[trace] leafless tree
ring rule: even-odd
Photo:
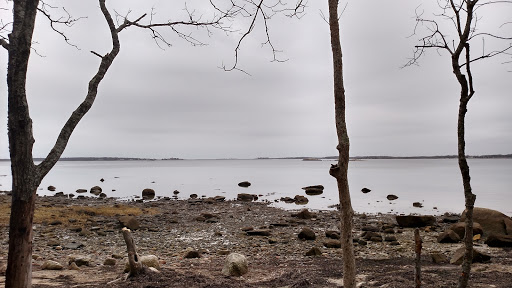
[[[250,27],[240,40],[235,51],[235,62],[228,70],[236,70],[238,61],[237,51],[243,40],[252,30],[259,16],[263,17],[263,22],[268,35],[265,43],[270,46],[275,57],[277,51],[270,40],[268,21],[274,14],[284,13],[291,17],[299,17],[305,6],[302,0],[293,5],[288,5],[280,0],[260,0],[256,2],[249,0],[232,0],[223,2],[222,6],[213,0],[208,3],[215,12],[210,19],[204,20],[187,9],[188,19],[158,23],[153,20],[153,13],[141,15],[133,20],[127,15],[111,14],[105,5],[106,0],[99,0],[99,5],[110,32],[112,48],[108,53],[103,54],[91,52],[101,59],[96,73],[89,82],[86,97],[72,114],[62,128],[54,146],[42,162],[36,165],[32,153],[34,139],[26,92],[27,69],[32,48],[32,40],[37,14],[41,14],[49,21],[51,28],[62,36],[66,42],[71,43],[69,38],[59,27],[72,25],[77,19],[72,17],[64,10],[64,16],[54,17],[52,13],[54,8],[45,2],[37,0],[13,0],[12,5],[12,21],[0,21],[0,44],[8,53],[7,85],[8,89],[8,132],[12,179],[12,200],[9,233],[9,243],[8,262],[6,274],[6,287],[12,288],[31,287],[32,226],[37,189],[43,179],[61,157],[76,126],[92,106],[98,93],[98,87],[120,51],[119,34],[128,28],[135,27],[148,30],[159,45],[170,45],[161,31],[166,28],[194,46],[205,44],[186,30],[186,27],[202,28],[209,33],[214,29],[228,33],[232,32],[230,22],[240,17],[253,19]]]
[[[343,257],[343,287],[356,288],[355,278],[356,274],[354,249],[352,233],[353,221],[353,211],[350,194],[348,180],[349,148],[350,145],[345,116],[345,92],[343,74],[342,50],[340,40],[340,34],[338,10],[339,0],[328,0],[329,14],[329,22],[333,60],[334,95],[335,109],[335,119],[338,138],[338,142],[337,149],[339,153],[338,162],[336,165],[332,165],[329,172],[337,181],[340,203],[341,240]]]
[[[405,66],[418,64],[419,59],[424,56],[427,49],[436,49],[440,52],[449,52],[453,73],[460,87],[460,93],[457,128],[458,150],[458,161],[464,189],[466,214],[464,243],[465,251],[461,274],[458,283],[458,287],[467,287],[471,269],[473,246],[473,210],[476,197],[472,190],[469,166],[466,159],[465,144],[465,118],[469,101],[475,94],[472,68],[471,64],[477,61],[505,54],[512,50],[512,32],[507,35],[499,35],[497,31],[479,31],[477,23],[482,19],[480,14],[491,13],[495,9],[507,4],[512,4],[512,1],[452,0],[442,0],[438,1],[441,12],[432,19],[424,18],[422,14],[417,12],[417,22],[414,35],[424,33],[419,40],[420,44],[415,47],[413,56]],[[502,40],[507,44],[488,52],[484,48],[478,56],[474,57],[470,49],[476,39],[483,41]],[[444,31],[441,21],[449,23],[455,34]],[[452,40],[449,35],[456,35]]]

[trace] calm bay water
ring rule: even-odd
[[[43,181],[38,191],[39,195],[54,195],[45,188],[51,185],[56,186],[58,191],[73,193],[80,188],[88,189],[96,185],[101,186],[108,196],[127,199],[140,194],[144,188],[153,188],[158,196],[173,196],[172,192],[176,190],[180,191],[179,198],[186,199],[193,193],[208,196],[222,195],[229,199],[235,198],[238,193],[247,193],[264,195],[259,198],[271,201],[286,196],[305,195],[301,187],[319,184],[325,185],[324,194],[317,196],[307,196],[311,202],[304,206],[277,202],[272,205],[289,209],[298,209],[302,207],[313,209],[325,209],[338,202],[336,181],[327,173],[332,161],[266,160],[189,160],[167,161],[65,161],[59,162]],[[456,159],[410,159],[406,160],[375,160],[351,161],[349,165],[349,180],[354,210],[358,212],[375,213],[429,213],[440,214],[447,211],[461,213],[464,207],[464,201],[461,178]],[[476,206],[495,209],[512,216],[512,159],[469,159],[473,189],[477,197]],[[0,190],[10,190],[11,183],[9,162],[0,162]],[[253,184],[248,188],[237,187],[238,183],[247,180]],[[395,194],[400,198],[392,202],[386,199],[387,194]],[[412,202],[423,202],[424,208],[412,208]],[[371,189],[370,193],[364,194],[359,191],[364,187]],[[99,182],[102,177],[105,181]]]

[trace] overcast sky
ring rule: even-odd
[[[230,34],[215,32],[209,37],[199,29],[186,30],[209,45],[202,47],[193,47],[171,33],[166,34],[173,46],[162,50],[153,41],[147,31],[129,28],[120,34],[121,52],[99,88],[97,101],[75,130],[63,157],[90,156],[210,158],[243,158],[289,156],[319,156],[336,155],[337,140],[335,131],[332,69],[329,28],[322,18],[320,10],[327,16],[327,1],[310,0],[304,16],[299,20],[277,15],[269,21],[270,35],[276,48],[283,51],[278,57],[289,60],[283,63],[272,62],[272,52],[260,43],[265,41],[261,22],[241,47],[239,66],[252,76],[239,72],[225,72],[218,67],[233,63],[236,42],[242,32]],[[451,71],[448,54],[431,51],[420,61],[420,66],[401,69],[411,55],[418,36],[412,36],[417,6],[428,18],[433,12],[428,1],[412,0],[382,1],[349,1],[341,21],[347,106],[347,117],[352,156],[375,155],[407,156],[457,154],[456,128],[459,88]],[[65,4],[72,16],[88,16],[72,27],[63,29],[79,50],[67,45],[59,35],[49,29],[47,21],[39,15],[34,37],[37,51],[42,57],[32,54],[27,82],[30,110],[34,125],[35,142],[34,157],[44,157],[51,148],[62,126],[71,113],[86,95],[88,81],[96,71],[100,59],[88,51],[104,54],[110,49],[108,29],[95,1],[56,1],[55,5]],[[467,154],[512,154],[512,95],[511,66],[500,64],[511,59],[501,57],[473,64],[476,94],[470,103],[467,118]],[[184,15],[185,1],[118,1],[107,1],[107,6],[123,14],[130,8],[133,18],[154,8],[161,20],[178,19]],[[7,123],[7,87],[4,79],[0,85],[1,110],[0,141],[0,158],[8,158]],[[512,13],[503,9],[481,11],[481,29],[494,29]],[[187,1],[188,10],[197,9],[197,15],[208,15],[209,1]],[[0,50],[0,66],[4,72],[7,66],[7,51]],[[247,19],[233,22],[233,28],[247,29]],[[1,17],[5,23],[12,17],[9,11],[0,11]],[[501,30],[512,33],[511,25],[505,25]]]

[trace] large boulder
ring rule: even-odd
[[[465,222],[459,222],[450,226],[449,229],[453,231],[458,235],[460,239],[463,239],[465,234]],[[483,228],[482,227],[479,223],[475,222],[473,224],[473,235],[481,234],[482,236],[483,232]]]
[[[412,228],[430,226],[434,225],[436,221],[435,217],[430,215],[411,215],[403,216],[397,215],[396,218],[398,225],[404,228]]]
[[[142,194],[142,198],[145,200],[150,200],[154,198],[155,196],[156,195],[154,190],[149,188],[145,188],[147,189],[143,189]]]
[[[95,186],[90,189],[90,193],[97,196],[102,193],[102,188],[98,186]]]
[[[491,234],[502,235],[512,235],[512,219],[506,215],[498,211],[490,209],[478,207],[475,207],[473,211],[473,221],[478,222],[481,226],[483,230],[483,236],[487,236]],[[461,222],[464,222],[466,217],[466,212],[465,210],[461,217]]]
[[[512,247],[512,235],[502,235],[490,234],[487,238],[485,242],[488,246],[493,247]]]
[[[254,201],[258,199],[258,196],[253,194],[244,193],[240,193],[237,195],[237,199],[238,201],[249,202]]]
[[[227,276],[241,276],[247,273],[248,271],[248,266],[246,258],[242,255],[237,253],[232,253],[227,256],[224,266],[222,270],[222,273]]]

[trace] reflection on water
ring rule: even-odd
[[[338,202],[336,182],[327,172],[332,161],[266,160],[192,160],[170,161],[60,161],[43,181],[38,192],[41,195],[54,195],[45,188],[50,185],[57,186],[57,192],[72,193],[81,188],[88,189],[96,185],[100,186],[107,195],[113,197],[128,198],[136,195],[140,196],[143,188],[153,188],[157,195],[172,197],[174,189],[180,191],[178,197],[185,200],[192,193],[207,197],[220,195],[233,200],[239,192],[263,195],[260,199],[271,201],[287,196],[292,198],[296,195],[305,195],[301,187],[319,184],[325,185],[324,194],[316,196],[307,196],[310,202],[304,206],[275,202],[275,206],[291,209],[306,207],[313,209],[325,209]],[[349,180],[354,210],[360,213],[434,213],[439,214],[447,211],[460,213],[464,207],[464,201],[461,178],[456,159],[428,159],[408,160],[375,160],[351,161],[349,167]],[[469,159],[474,192],[477,196],[476,206],[492,208],[512,216],[509,192],[512,185],[512,159]],[[0,162],[0,176],[0,190],[10,190],[10,168],[8,162]],[[248,181],[253,184],[248,188],[243,188],[236,185],[242,181]],[[398,195],[398,200],[390,201],[385,198],[390,194]],[[424,208],[413,208],[412,202],[421,202]],[[360,193],[363,187],[371,189],[369,193]],[[99,182],[102,177],[105,181]]]

